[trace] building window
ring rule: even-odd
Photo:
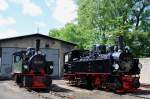
[[[45,44],[45,48],[49,48],[49,44]]]

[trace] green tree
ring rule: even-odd
[[[150,24],[149,18],[150,20],[150,1],[148,0],[79,0],[79,4],[78,17],[79,25],[81,32],[85,33],[85,32],[94,37],[92,41],[95,43],[101,43],[101,44],[105,43],[110,44],[114,43],[114,38],[119,35],[123,35],[125,38],[126,44],[130,46],[137,55],[138,51],[140,55],[150,55],[147,53],[150,53],[148,48],[145,42],[149,42],[149,39],[148,39],[150,31],[150,27],[147,26]],[[139,49],[141,47],[147,50],[146,51],[142,54]],[[133,44],[136,43],[138,44]]]
[[[80,31],[78,29],[78,25],[71,23],[69,23],[65,25],[65,27],[58,29],[53,29],[49,31],[49,36],[50,36],[63,40],[67,41],[72,42],[78,45],[77,47],[80,48],[84,48],[85,47],[84,44],[86,41],[84,40],[87,40],[80,35]]]
[[[92,44],[98,43],[101,44],[114,44],[115,38],[115,37],[119,35],[123,35],[127,46],[128,44],[136,55],[139,54],[139,56],[150,56],[150,27],[150,0],[76,0],[78,5],[78,19],[77,17],[78,24],[74,24],[72,23],[66,24],[64,28],[51,30],[49,33],[50,35],[51,36],[68,41],[73,42],[78,44],[78,48],[90,48]]]

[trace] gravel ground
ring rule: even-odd
[[[47,99],[42,97],[38,94],[33,92],[27,91],[28,90],[24,88],[20,88],[12,81],[0,81],[0,99]],[[51,95],[48,93],[47,92],[49,99],[58,99],[60,98],[54,95]]]
[[[0,81],[0,99],[121,99],[119,98],[126,99],[150,99],[150,88],[144,88],[140,87],[141,91],[138,92],[133,94],[132,93],[128,93],[121,95],[110,92],[103,91],[99,90],[90,90],[82,89],[77,87],[67,86],[64,80],[54,80],[53,82],[53,86],[51,91],[50,92],[44,91],[28,91],[24,88],[20,88],[12,81]]]
[[[21,89],[13,85],[10,85],[10,82],[6,81],[0,81],[0,99],[38,99],[37,96],[36,96],[32,94],[31,94],[23,89]]]

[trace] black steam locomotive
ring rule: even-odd
[[[94,45],[91,51],[85,50],[74,50],[65,54],[65,60],[64,71],[65,69],[64,79],[69,80],[69,84],[80,86],[88,88],[95,88],[99,89],[112,90],[116,92],[131,92],[136,91],[138,87],[139,89],[140,84],[139,80],[140,76],[139,76],[142,66],[139,62],[139,59],[133,57],[133,56],[128,46],[124,46],[123,37],[119,36],[116,41],[117,41],[115,46],[111,46],[107,47],[104,45]]]
[[[27,50],[23,51],[19,51],[14,53],[13,56],[12,72],[12,76],[14,80],[15,80],[17,84],[23,87],[26,87],[34,89],[50,89],[52,82],[51,75],[53,72],[53,62],[51,61],[46,61],[46,56],[39,50],[40,44],[40,39],[36,40],[36,48],[27,48]]]

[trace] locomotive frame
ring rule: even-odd
[[[134,82],[134,77],[130,76],[132,75],[117,76],[117,78],[119,78],[123,84],[122,88],[118,89],[115,88],[116,85],[114,84],[108,83],[104,81],[108,79],[111,77],[112,77],[110,73],[83,73],[77,72],[73,74],[64,74],[64,79],[69,81],[68,83],[69,85],[78,86],[89,89],[94,89],[92,88],[98,89],[102,89],[108,91],[112,90],[113,91],[118,93],[129,92],[134,92],[138,91],[137,88],[133,88],[132,85],[133,80]],[[82,78],[86,79],[86,82],[84,79],[84,83],[81,79]]]

